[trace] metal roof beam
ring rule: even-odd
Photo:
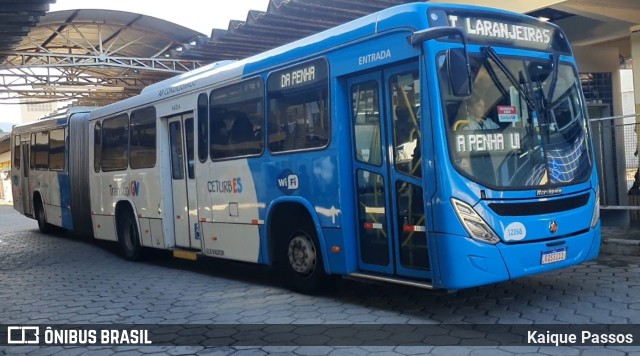
[[[107,38],[103,40],[101,39],[102,43],[100,44],[102,45],[106,44],[115,39],[119,37],[122,33],[123,32],[134,24],[138,21],[144,16],[140,15],[139,15],[132,20],[123,27],[122,27]]]
[[[98,98],[107,103],[111,103],[134,96],[129,94],[121,92],[113,93],[100,93],[92,92],[91,94],[87,93],[65,92],[48,92],[40,90],[29,92],[23,92],[9,91],[0,89],[0,101],[6,100],[27,99],[50,100],[57,100],[64,101],[83,98],[91,98],[93,99]]]
[[[276,26],[264,24],[256,24],[249,27],[242,28],[232,32],[227,33],[224,37],[226,38],[235,36],[236,35],[244,36],[248,35],[255,36],[266,37],[273,40],[273,41],[280,42],[284,41],[283,36],[282,26]],[[288,21],[286,26],[296,25],[296,32],[284,37],[299,38],[312,35],[318,32],[318,28],[309,28],[313,26],[302,25],[301,27],[308,27],[306,28],[298,28],[298,24],[292,21]]]
[[[31,89],[24,89],[16,90],[1,88],[0,86],[0,94],[17,93],[17,94],[26,95],[54,94],[63,95],[73,95],[84,94],[88,95],[103,94],[112,93],[127,94],[127,97],[136,95],[140,92],[132,90],[104,90],[97,88],[92,89],[90,88],[66,88],[61,86],[59,87],[51,86],[51,87]]]
[[[58,82],[46,82],[42,83],[33,83],[25,85],[16,83],[4,85],[0,85],[0,90],[5,90],[8,92],[36,92],[40,91],[49,92],[61,92],[65,93],[69,92],[90,93],[105,91],[118,92],[129,92],[133,94],[137,94],[146,86],[142,85],[138,87],[130,86],[119,86],[112,84],[106,85],[99,83]],[[31,85],[32,89],[24,88]]]
[[[209,45],[223,45],[233,47],[240,47],[256,45],[267,50],[286,43],[292,42],[300,38],[295,35],[286,35],[273,33],[280,38],[275,38],[270,36],[266,38],[256,33],[249,33],[243,34],[237,33],[233,33],[223,39],[212,41]]]
[[[379,7],[371,7],[371,10],[361,9],[359,8],[365,7],[361,4],[354,5],[352,2],[349,6],[332,6],[329,1],[326,0],[321,2],[296,2],[289,4],[286,8],[290,14],[291,13],[295,12],[306,15],[306,17],[309,17],[309,13],[317,13],[330,14],[332,18],[341,23],[343,23],[362,16],[367,15],[379,9]]]
[[[78,14],[80,10],[76,10],[69,16],[63,25],[59,26],[57,30],[44,41],[40,46],[46,48],[49,43],[57,37],[59,33],[60,33],[65,29],[67,25],[73,21]]]
[[[127,77],[114,77],[98,75],[94,76],[89,75],[75,76],[62,74],[56,75],[44,75],[21,73],[0,73],[0,86],[8,87],[9,86],[20,86],[36,84],[49,84],[53,83],[57,84],[80,85],[84,84],[89,85],[94,85],[98,84],[103,85],[128,86],[135,87],[141,89],[158,81],[157,80],[137,78]]]
[[[269,26],[280,29],[284,26],[288,26],[292,23],[296,23],[296,30],[300,29],[300,25],[304,29],[310,30],[314,33],[332,27],[336,26],[337,22],[326,19],[318,19],[308,20],[302,19],[296,16],[292,16],[284,14],[270,14],[261,19],[259,24],[255,24],[252,26]]]
[[[202,62],[194,60],[187,60],[152,58],[140,58],[109,56],[67,55],[61,54],[18,52],[9,52],[7,53],[0,53],[0,56],[7,56],[4,66],[4,68],[18,68],[22,67],[41,68],[57,68],[83,66],[102,67],[115,67],[122,68],[141,69],[158,72],[180,73],[196,69],[202,66]]]

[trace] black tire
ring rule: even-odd
[[[320,246],[314,229],[310,226],[305,226],[307,227],[290,229],[279,246],[279,264],[283,274],[284,280],[288,287],[298,292],[306,294],[316,294],[322,291],[328,281],[328,277],[325,272]]]
[[[38,225],[39,231],[44,234],[48,234],[52,232],[53,226],[46,221],[46,217],[43,205],[40,199],[37,199],[34,203],[34,211],[35,215]]]
[[[142,256],[142,247],[140,243],[139,235],[137,225],[135,220],[130,213],[125,213],[120,219],[118,226],[118,239],[120,246],[120,251],[123,258],[132,261],[140,260]]]

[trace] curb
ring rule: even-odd
[[[621,239],[615,238],[610,238],[602,241],[601,248],[601,254],[621,255],[628,256],[640,256],[640,240]]]

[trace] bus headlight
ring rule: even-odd
[[[599,205],[600,205],[599,195],[599,191],[600,190],[596,189],[596,196],[594,209],[590,226],[591,228],[595,228],[600,218],[600,209]]]
[[[471,206],[459,200],[452,198],[451,201],[455,211],[459,219],[466,230],[471,237],[479,241],[491,244],[495,244],[500,241],[500,239],[491,228],[477,213]]]

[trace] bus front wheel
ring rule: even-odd
[[[284,273],[285,281],[292,289],[307,294],[314,294],[319,292],[325,284],[327,280],[327,276],[324,271],[321,252],[315,233],[314,234],[311,229],[297,229],[290,232],[286,241],[281,248],[281,259],[285,269]]]
[[[139,236],[136,222],[131,214],[127,213],[121,219],[119,226],[118,238],[120,246],[121,253],[124,258],[131,261],[136,261],[140,259],[142,250],[139,240]]]

